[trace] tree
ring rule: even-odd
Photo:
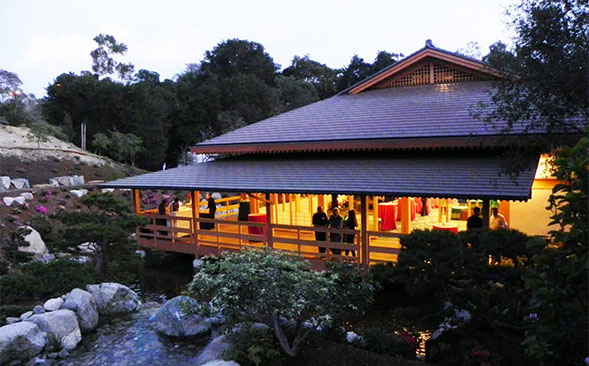
[[[48,142],[51,136],[64,140],[67,140],[67,136],[58,127],[51,125],[42,119],[38,119],[33,122],[30,125],[29,131],[26,136],[27,140],[32,142],[36,142],[39,149],[42,142]]]
[[[514,73],[515,77],[505,78],[496,83],[497,91],[493,94],[492,103],[483,106],[480,115],[484,120],[492,124],[502,120],[507,122],[506,133],[521,127],[527,132],[533,133],[539,131],[549,132],[545,139],[548,146],[556,146],[563,140],[559,134],[573,133],[581,134],[589,114],[589,96],[588,92],[589,76],[588,63],[589,45],[587,41],[589,34],[589,14],[585,3],[573,0],[554,1],[546,0],[525,0],[514,10],[512,24],[517,34],[513,51],[508,51],[503,44],[497,43],[490,48],[491,52],[484,58],[490,65]]]
[[[588,137],[584,137],[573,147],[564,147],[557,150],[554,164],[556,168],[555,175],[562,183],[555,185],[547,208],[554,212],[552,224],[557,224],[560,228],[551,232],[553,247],[537,246],[537,252],[532,261],[532,270],[525,275],[526,287],[531,293],[529,304],[529,316],[524,320],[527,324],[526,337],[523,342],[524,350],[540,365],[567,364],[582,363],[587,354],[588,315],[588,286],[587,269],[589,245],[589,217],[587,204],[588,200],[589,181],[588,177],[589,165],[588,159],[589,141]]]
[[[33,255],[34,254],[19,250],[19,248],[24,247],[28,247],[29,244],[24,238],[31,233],[30,229],[26,227],[21,227],[16,230],[8,235],[3,235],[4,243],[2,247],[2,251],[5,257],[11,264],[14,267],[22,263],[28,262],[32,260]]]
[[[345,292],[338,292],[336,276],[331,276],[326,272],[322,272],[310,270],[308,261],[288,253],[268,250],[253,250],[224,254],[223,259],[207,261],[198,270],[189,286],[190,292],[203,303],[210,304],[212,312],[222,311],[229,323],[234,324],[241,321],[255,321],[270,324],[281,348],[288,355],[292,357],[297,355],[303,343],[317,326],[325,326],[331,323],[333,312],[342,305],[340,301],[349,301]],[[285,328],[291,323],[293,337],[288,338]]]
[[[293,78],[298,81],[302,81],[313,85],[320,100],[333,96],[336,92],[336,84],[337,71],[332,69],[325,65],[310,59],[308,55],[303,57],[295,56],[292,61],[290,66],[283,70],[282,75]]]
[[[0,103],[17,95],[22,94],[22,90],[20,89],[22,82],[17,74],[9,71],[0,69]]]
[[[127,45],[123,43],[117,43],[116,39],[111,35],[105,34],[99,34],[93,39],[99,46],[89,54],[93,59],[92,70],[100,76],[111,75],[116,71],[121,80],[132,80],[133,78],[134,65],[130,63],[124,63],[113,59],[114,55],[124,56],[128,49]]]
[[[64,225],[57,237],[60,239],[52,243],[58,250],[70,252],[76,254],[80,254],[79,244],[88,243],[94,252],[95,268],[100,273],[121,270],[125,271],[125,267],[133,262],[135,247],[130,235],[136,228],[147,224],[147,220],[129,211],[128,203],[110,193],[92,193],[82,198],[81,202],[84,206],[80,212],[63,211],[58,214],[58,218]]]

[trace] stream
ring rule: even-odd
[[[76,365],[95,366],[109,365],[113,366],[158,365],[194,365],[196,357],[206,345],[208,337],[200,344],[193,340],[183,342],[167,338],[158,334],[150,317],[156,313],[163,302],[181,293],[192,277],[192,256],[172,255],[158,255],[155,259],[148,259],[145,269],[137,283],[131,286],[141,297],[143,303],[140,307],[138,312],[125,316],[101,320],[100,324],[95,332],[83,335],[83,338],[76,349],[72,350],[66,359],[57,361],[52,365],[63,366],[72,366]]]

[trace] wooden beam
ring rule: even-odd
[[[293,215],[292,204],[293,202],[292,198],[292,194],[288,194],[289,208],[289,217],[290,225],[293,225]]]
[[[484,199],[483,202],[482,214],[483,216],[483,229],[489,229],[490,217],[490,202],[488,199]]]
[[[379,220],[378,201],[378,197],[376,196],[372,196],[373,210],[373,231],[379,231]]]
[[[272,222],[271,207],[270,194],[266,192],[265,197],[266,219],[265,233],[265,237],[266,243],[269,248],[273,248],[272,233],[271,226]]]
[[[253,199],[258,200],[264,203],[269,203],[272,202],[268,199],[265,199],[257,196],[253,194],[248,194],[249,197]],[[266,194],[266,197],[268,197],[268,194]]]
[[[349,210],[354,210],[354,195],[350,195],[349,197],[348,195],[348,204]]]
[[[318,196],[318,206],[321,206],[323,208],[324,212],[326,211],[325,200],[325,195],[321,194],[319,195]]]
[[[500,201],[499,204],[499,213],[503,215],[505,217],[506,223],[507,223],[509,227],[511,227],[510,222],[510,201]]]
[[[404,234],[409,234],[411,227],[410,229],[411,223],[411,210],[410,201],[409,197],[403,197],[400,199],[401,211],[401,233]]]
[[[367,221],[368,213],[367,196],[363,194],[360,198],[361,202],[361,215],[360,236],[361,241],[360,256],[360,261],[364,270],[368,272],[369,264],[369,247],[368,226]]]
[[[197,257],[200,255],[199,250],[199,243],[197,231],[199,229],[199,225],[196,221],[200,214],[200,191],[191,191],[190,194],[192,203],[191,207],[192,217],[192,229],[193,243],[196,247],[196,252],[195,256]]]
[[[134,211],[136,214],[140,214],[141,212],[141,207],[140,190],[138,189],[133,189],[133,201]]]

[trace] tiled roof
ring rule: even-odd
[[[347,141],[364,139],[368,140],[484,136],[499,135],[501,126],[494,128],[471,116],[471,112],[479,102],[489,102],[488,84],[484,82],[464,82],[451,84],[439,84],[371,90],[354,95],[338,95],[267,119],[233,131],[198,144],[195,148],[245,144],[263,144],[318,141]],[[513,133],[522,132],[515,129]]]
[[[155,189],[165,189],[240,192],[298,193],[326,194],[331,193],[376,195],[481,198],[524,200],[530,197],[532,183],[537,162],[530,164],[530,168],[513,179],[501,173],[501,156],[464,151],[462,154],[406,154],[397,156],[372,154],[286,155],[264,155],[236,157],[145,174],[105,183],[104,187]]]

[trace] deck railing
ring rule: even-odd
[[[361,232],[357,230],[274,224],[267,225],[266,223],[223,219],[198,218],[170,215],[161,215],[154,213],[143,214],[149,219],[149,224],[136,230],[139,245],[143,247],[197,255],[218,255],[224,250],[237,251],[245,247],[270,247],[276,250],[289,251],[310,259],[347,261],[353,263],[367,263],[372,264],[395,261],[400,251],[400,234],[369,231],[367,233],[368,241],[367,258],[362,258],[361,241]],[[317,241],[314,233],[325,233],[326,241]],[[353,234],[353,243],[347,243],[343,239]],[[332,242],[333,234],[339,235],[340,240]],[[266,235],[266,231],[269,226],[272,235]],[[324,252],[319,248],[325,248]]]

